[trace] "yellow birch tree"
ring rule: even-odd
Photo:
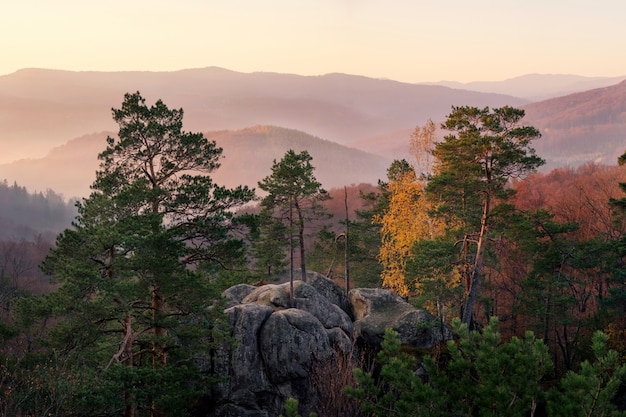
[[[431,175],[434,162],[433,151],[436,140],[436,126],[432,120],[428,120],[423,126],[417,126],[408,139],[412,165],[405,160],[393,162],[388,171],[388,182],[387,186],[389,206],[384,214],[374,219],[376,223],[381,225],[381,247],[379,253],[379,260],[384,268],[381,274],[383,286],[393,290],[402,296],[408,295],[410,290],[420,290],[420,282],[411,283],[407,278],[406,269],[407,261],[411,255],[411,250],[419,240],[432,239],[443,234],[444,230],[443,222],[428,215],[434,208],[433,203],[425,198],[424,191],[427,182]]]
[[[383,215],[377,217],[373,220],[381,226],[381,245],[379,253],[379,260],[384,268],[381,274],[383,287],[388,288],[403,296],[407,296],[412,289],[406,277],[406,264],[415,243],[421,239],[431,239],[443,232],[442,222],[428,216],[432,205],[424,196],[424,181],[417,178],[415,171],[406,161],[394,161],[388,171],[388,177],[389,207]],[[415,288],[419,288],[419,283],[415,283]]]

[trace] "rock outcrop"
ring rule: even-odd
[[[427,349],[452,336],[446,327],[438,325],[435,319],[426,312],[418,310],[388,291],[380,289],[353,289],[347,297],[342,288],[320,275],[310,273],[307,282],[295,281],[293,299],[290,304],[290,283],[271,284],[255,287],[243,284],[229,288],[224,294],[227,299],[226,314],[232,326],[233,343],[218,350],[215,356],[214,368],[222,379],[212,390],[210,401],[213,405],[210,417],[275,417],[281,413],[285,397],[296,397],[299,401],[304,416],[315,409],[319,392],[311,377],[314,370],[338,352],[349,354],[358,344],[379,347],[386,327],[391,327],[398,331],[403,342],[421,349]]]
[[[386,328],[391,328],[398,332],[398,336],[402,343],[413,347],[417,349],[428,350],[445,340],[452,339],[452,333],[450,329],[426,311],[416,309],[396,294],[386,290],[377,288],[373,289],[359,289],[350,290],[349,299],[354,312],[355,320],[355,337],[368,345],[375,348],[379,347],[383,339]]]

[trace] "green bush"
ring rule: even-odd
[[[457,321],[453,324],[459,340],[448,342],[448,353],[446,359],[438,363],[430,356],[425,357],[420,366],[425,369],[426,378],[418,376],[416,358],[402,351],[400,342],[395,331],[388,329],[377,360],[377,372],[365,372],[356,368],[357,386],[345,388],[348,395],[360,401],[362,411],[374,417],[431,417],[451,415],[473,417],[501,416],[514,417],[534,416],[539,405],[545,405],[549,417],[604,416],[622,416],[612,402],[626,374],[626,366],[618,364],[618,353],[607,349],[607,336],[598,331],[593,339],[594,362],[584,361],[578,374],[570,371],[563,377],[557,387],[545,390],[541,382],[552,366],[547,346],[528,331],[523,338],[513,337],[508,343],[502,343],[496,319],[492,319],[482,332],[468,330],[467,326]]]

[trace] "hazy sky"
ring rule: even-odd
[[[0,76],[28,67],[80,70],[166,70],[218,66],[242,72],[265,71],[312,75],[339,72],[411,82],[450,80],[461,81],[500,80],[530,73],[552,73],[594,76],[626,76],[626,1],[620,0],[228,0],[0,0]]]

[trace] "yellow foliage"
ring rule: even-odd
[[[414,171],[409,171],[388,184],[390,195],[389,209],[381,216],[374,219],[375,222],[381,225],[381,247],[379,253],[379,260],[384,268],[381,275],[383,286],[393,290],[403,297],[409,294],[409,288],[405,276],[406,261],[415,242],[421,239],[429,239],[441,234],[445,228],[441,222],[430,217],[428,213],[432,206],[423,195],[424,183],[417,180]]]

